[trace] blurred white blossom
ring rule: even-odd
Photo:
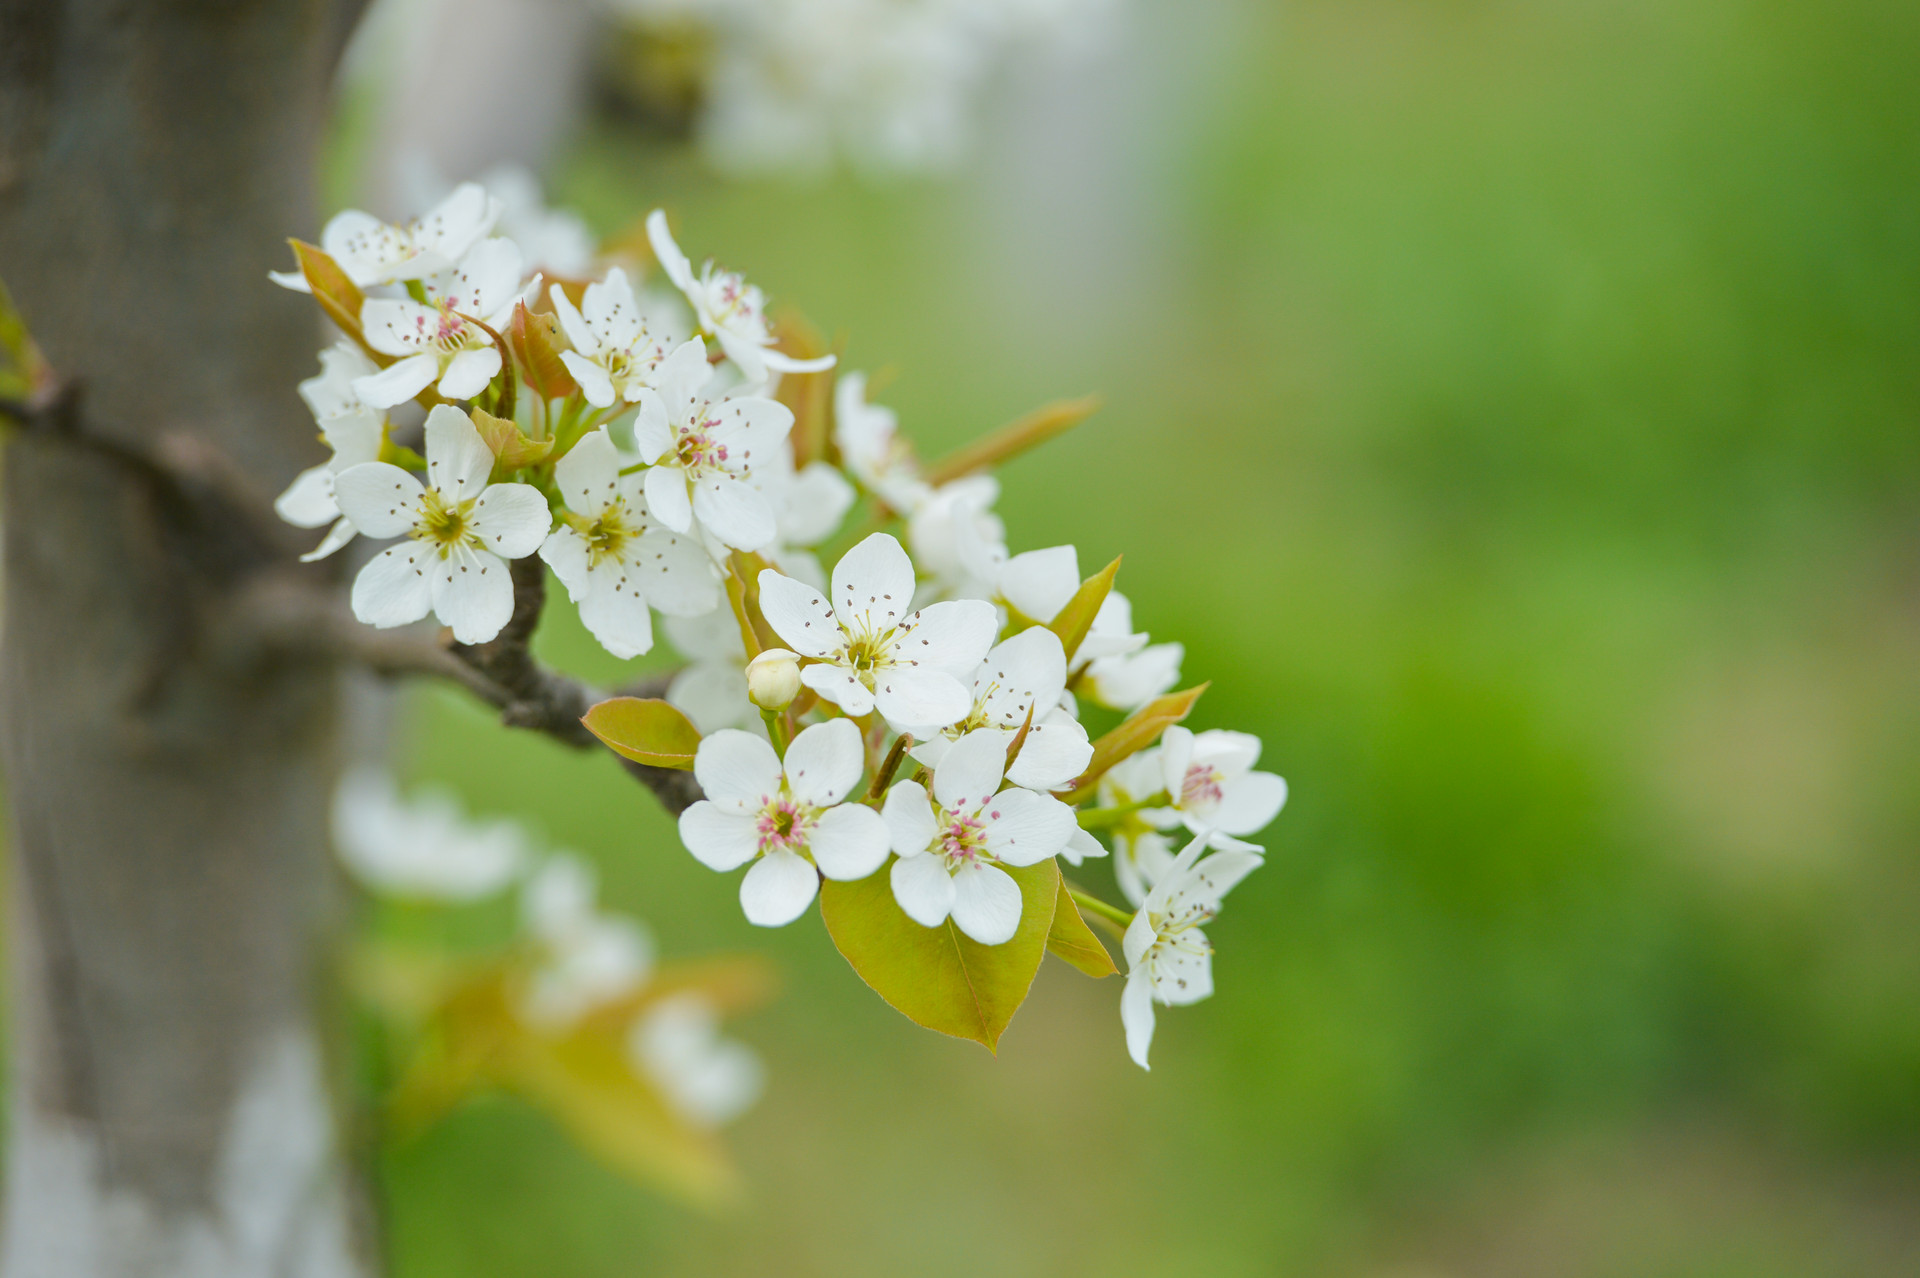
[[[335,793],[332,816],[335,847],[353,877],[370,890],[395,896],[460,903],[472,902],[502,890],[521,872],[529,856],[527,837],[519,826],[506,820],[477,820],[466,818],[457,800],[448,792],[426,788],[403,800],[388,773],[375,769],[355,769],[343,777]]]

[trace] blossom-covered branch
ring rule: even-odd
[[[997,513],[993,465],[1079,422],[1093,401],[1055,404],[923,468],[889,410],[867,402],[865,381],[794,329],[773,324],[761,289],[709,261],[696,270],[658,210],[645,221],[651,258],[603,261],[596,277],[548,279],[521,267],[533,254],[496,232],[503,202],[471,183],[411,224],[342,213],[280,283],[310,293],[343,335],[302,390],[333,457],[296,478],[278,503],[284,519],[327,532],[306,558],[326,558],[359,535],[391,541],[356,574],[350,608],[376,634],[438,618],[453,640],[419,668],[455,676],[517,725],[578,745],[605,742],[677,813],[686,849],[716,872],[742,870],[740,904],[755,925],[785,926],[817,904],[831,938],[866,982],[918,1023],[994,1045],[1049,950],[1095,977],[1117,971],[1081,911],[1124,933],[1127,1047],[1144,1067],[1154,1003],[1190,1003],[1211,991],[1210,950],[1198,926],[1264,854],[1250,841],[1282,808],[1286,783],[1255,768],[1260,742],[1244,734],[1181,727],[1205,686],[1176,691],[1185,652],[1137,630],[1114,563],[1086,577],[1071,544],[1013,553]],[[591,635],[622,660],[652,651],[655,614],[687,665],[655,685],[610,698],[532,658],[550,568]],[[1129,910],[1067,888],[1057,865],[1110,856]],[[849,514],[864,502],[871,532],[842,535]],[[1177,858],[1166,840],[1179,827],[1191,842]]]

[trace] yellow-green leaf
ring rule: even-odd
[[[1087,770],[1073,782],[1069,792],[1061,796],[1068,803],[1077,804],[1092,794],[1100,777],[1123,760],[1154,743],[1166,728],[1183,720],[1209,685],[1204,683],[1193,688],[1164,695],[1150,702],[1095,742],[1093,755]]]
[[[979,1042],[993,1051],[1004,1029],[1026,997],[1045,950],[1059,892],[1059,872],[1051,859],[1030,867],[1006,869],[1020,887],[1023,900],[1021,922],[1013,938],[1000,946],[983,946],[965,936],[950,920],[934,928],[923,927],[903,913],[893,897],[889,866],[858,882],[825,881],[820,892],[822,915],[834,943],[864,981],[899,1011],[923,1027]]]
[[[1093,413],[1101,404],[1097,395],[1051,403],[963,447],[932,465],[926,473],[925,479],[936,486],[995,465],[1065,432]]]
[[[1053,919],[1047,940],[1048,950],[1088,975],[1098,979],[1117,973],[1117,969],[1110,954],[1097,938],[1080,913],[1067,888],[1065,880],[1061,878]]]
[[[495,481],[503,480],[517,469],[536,464],[550,453],[553,447],[552,439],[535,440],[526,435],[515,421],[497,416],[476,408],[470,414],[472,421],[496,459],[493,474]]]
[[[581,1032],[555,1038],[523,1030],[495,1060],[496,1081],[558,1119],[578,1143],[619,1170],[708,1209],[720,1209],[739,1201],[740,1179],[715,1134],[687,1123],[632,1065],[619,1035]]]
[[[508,330],[508,343],[514,358],[530,387],[544,399],[560,398],[573,394],[578,386],[558,355],[564,344],[556,315],[551,312],[530,312],[522,302],[517,303]]]
[[[582,719],[583,724],[612,750],[628,759],[654,766],[690,770],[701,738],[697,729],[683,713],[662,699],[619,697],[595,704]]]
[[[1122,559],[1118,557],[1098,573],[1086,579],[1048,625],[1059,638],[1070,662],[1090,630],[1095,617],[1111,590]]]
[[[316,246],[296,239],[289,241],[296,255],[296,259],[317,303],[332,322],[365,348],[360,316],[364,295],[332,257]],[[380,364],[390,363],[392,358],[367,349]]]

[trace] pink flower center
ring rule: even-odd
[[[946,861],[950,871],[988,857],[985,823],[979,813],[966,813],[950,810],[944,813],[935,849]]]
[[[1189,767],[1183,782],[1179,805],[1182,809],[1191,809],[1196,807],[1217,804],[1223,797],[1224,776],[1216,769],[1208,765],[1197,764]]]
[[[708,432],[719,423],[711,418],[704,418],[692,426],[678,428],[679,438],[675,447],[676,459],[689,472],[723,467],[729,456],[727,447],[714,441]]]
[[[799,851],[807,846],[816,815],[811,809],[783,795],[769,802],[756,817],[756,832],[759,852],[765,854],[780,850]]]

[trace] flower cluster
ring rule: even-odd
[[[283,283],[309,290],[346,335],[303,391],[334,458],[296,478],[279,505],[292,523],[333,526],[314,555],[331,553],[357,534],[396,541],[361,567],[351,593],[356,616],[381,628],[437,617],[462,645],[494,640],[517,607],[512,561],[538,555],[561,582],[589,632],[620,659],[650,651],[656,612],[685,662],[656,712],[588,714],[588,729],[636,761],[691,768],[703,796],[679,817],[685,847],[716,872],[744,868],[739,899],[750,923],[784,926],[818,901],[835,941],[869,983],[921,1023],[991,1041],[1003,1023],[968,1025],[929,982],[894,989],[930,931],[960,990],[976,990],[987,950],[1015,1008],[1048,948],[1098,976],[1115,968],[1088,926],[1110,928],[1131,970],[1124,1004],[1129,1047],[1144,1066],[1152,1003],[1190,1003],[1212,989],[1202,922],[1263,853],[1250,841],[1284,805],[1285,782],[1255,768],[1261,743],[1247,734],[1180,727],[1202,689],[1177,691],[1184,651],[1136,630],[1129,599],[1113,588],[1118,562],[1085,578],[1073,545],[1011,551],[990,465],[1070,423],[1074,413],[1044,412],[942,462],[923,464],[861,376],[772,322],[761,289],[709,262],[696,271],[658,211],[645,222],[652,261],[606,262],[595,279],[544,279],[498,227],[503,201],[469,183],[416,222],[396,226],[342,213]],[[548,887],[555,901],[532,910],[535,932],[556,945],[555,973],[634,969],[607,937],[561,942],[581,894]],[[1129,912],[1066,882],[1059,867],[1108,855]],[[841,533],[857,506],[871,521],[865,535]],[[422,850],[414,881],[447,872]],[[1180,828],[1192,842],[1179,857],[1168,840]]]

